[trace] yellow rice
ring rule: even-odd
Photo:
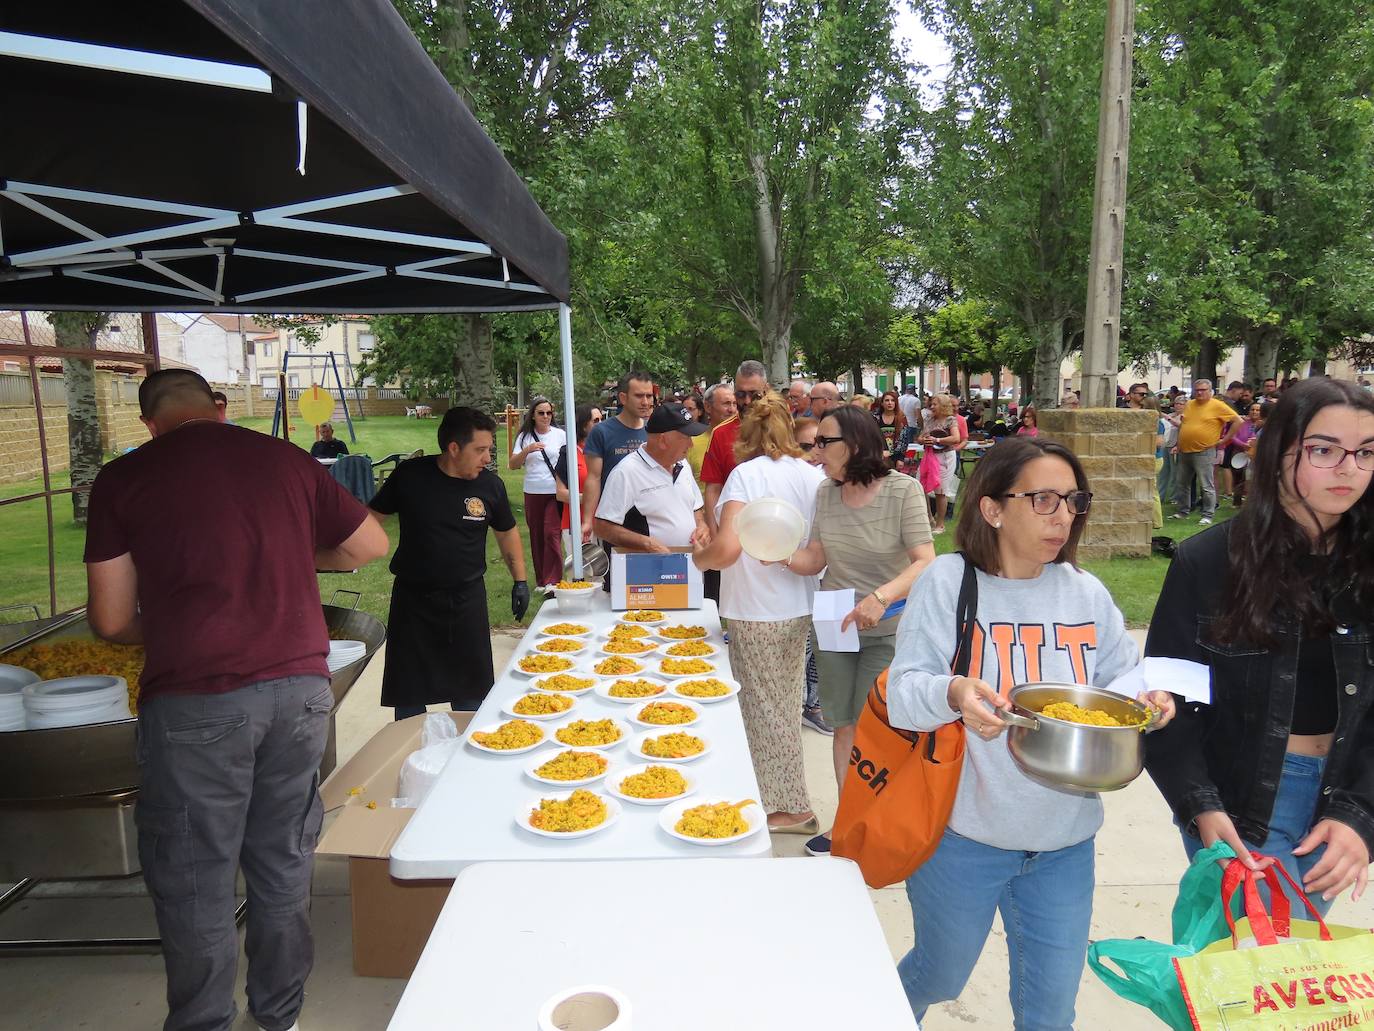
[[[641,747],[643,754],[657,758],[684,758],[701,753],[705,748],[705,743],[701,738],[679,731],[645,739]]]
[[[572,692],[583,691],[595,685],[595,679],[578,677],[565,673],[561,673],[536,681],[536,685],[541,691],[564,692]]]
[[[546,634],[558,636],[579,636],[590,632],[590,628],[586,626],[569,622],[561,622],[548,625],[544,630]]]
[[[574,664],[570,659],[560,656],[540,654],[528,654],[519,660],[518,666],[522,671],[533,674],[546,673],[556,673],[573,668]]]
[[[687,782],[680,772],[670,767],[656,765],[647,767],[644,771],[623,778],[619,786],[621,793],[637,798],[656,799],[672,798],[687,792]]]
[[[746,832],[750,827],[740,811],[745,807],[755,803],[751,798],[737,803],[720,802],[697,806],[687,809],[675,825],[675,829],[686,836],[705,839],[719,839],[732,837]]]
[[[714,653],[714,648],[705,642],[696,640],[688,640],[671,646],[666,651],[667,655],[678,657],[708,656]]]
[[[710,698],[728,695],[731,689],[729,685],[715,678],[684,681],[676,685],[676,691],[680,694],[692,697]]]
[[[568,833],[586,830],[599,826],[606,821],[608,811],[604,801],[593,793],[584,789],[576,789],[567,800],[542,799],[538,809],[532,810],[529,818],[530,826],[549,832]]]
[[[684,674],[707,674],[713,672],[715,668],[712,664],[698,658],[677,659],[671,658],[664,658],[659,665],[662,673],[675,675]]]
[[[679,624],[661,628],[658,632],[663,637],[677,639],[700,639],[708,636],[706,629],[701,626],[683,625]]]
[[[666,690],[663,685],[643,679],[620,679],[611,684],[608,690],[608,694],[613,697],[632,698],[651,697],[662,693]]]
[[[535,769],[536,775],[549,780],[572,781],[586,780],[603,774],[609,765],[609,760],[598,753],[585,751],[565,750]]]
[[[510,720],[503,724],[495,732],[474,732],[471,736],[475,742],[487,748],[497,750],[511,750],[523,748],[539,743],[544,739],[544,731],[536,725],[524,720]]]
[[[573,699],[566,695],[543,693],[535,693],[523,696],[516,702],[512,708],[515,713],[526,716],[549,715],[566,712],[573,706]]]
[[[572,746],[589,746],[610,744],[620,739],[622,733],[618,726],[609,718],[599,720],[579,720],[558,729],[555,733],[557,740],[564,744]]]
[[[670,701],[656,701],[643,706],[637,714],[637,719],[642,722],[660,725],[676,725],[692,723],[698,715],[690,706]]]
[[[564,653],[580,651],[585,647],[581,642],[562,638],[553,638],[540,642],[536,647],[537,651],[548,653]]]
[[[622,676],[638,674],[644,670],[644,665],[632,659],[622,656],[611,656],[597,663],[593,668],[596,674],[606,676]]]
[[[663,612],[656,610],[632,610],[624,613],[620,618],[625,621],[643,623],[656,622],[664,618]]]

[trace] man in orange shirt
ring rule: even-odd
[[[1200,486],[1202,517],[1199,525],[1206,526],[1212,523],[1217,505],[1217,497],[1214,480],[1216,455],[1227,447],[1243,422],[1230,406],[1214,396],[1212,382],[1203,378],[1193,383],[1193,398],[1183,408],[1178,440],[1172,451],[1178,457],[1176,495],[1177,512],[1170,518],[1184,519],[1189,513],[1191,487],[1195,476]]]

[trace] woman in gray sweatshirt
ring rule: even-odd
[[[1093,836],[1103,820],[1100,796],[1034,781],[1017,768],[1000,736],[1007,726],[999,717],[1013,685],[1040,680],[1105,685],[1137,663],[1137,652],[1117,607],[1102,583],[1073,564],[1092,496],[1078,458],[1061,445],[1037,437],[1001,440],[979,463],[964,488],[955,536],[962,553],[937,558],[914,585],[898,629],[888,691],[889,720],[896,728],[927,731],[961,718],[968,734],[961,778],[950,822],[935,853],[906,881],[916,932],[916,946],[899,962],[899,973],[918,1021],[932,1003],[957,998],[969,978],[999,909],[1007,932],[1012,1007],[1017,1030],[1069,1031],[1088,939],[1094,881]],[[953,615],[966,560],[976,566],[978,594],[969,676],[951,676],[950,664],[957,645]],[[1160,691],[1149,697],[1165,722],[1173,715],[1173,697]]]

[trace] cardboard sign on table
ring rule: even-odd
[[[613,610],[646,609],[669,610],[698,609],[703,605],[703,576],[692,560],[690,548],[675,548],[664,554],[629,552],[613,549],[611,553],[611,606]]]

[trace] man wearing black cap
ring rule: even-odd
[[[672,549],[710,542],[704,516],[704,500],[685,460],[694,437],[706,431],[706,426],[694,420],[680,404],[670,403],[657,407],[647,421],[647,443],[617,464],[605,483],[595,512],[594,527],[597,537],[622,550],[662,553]]]

